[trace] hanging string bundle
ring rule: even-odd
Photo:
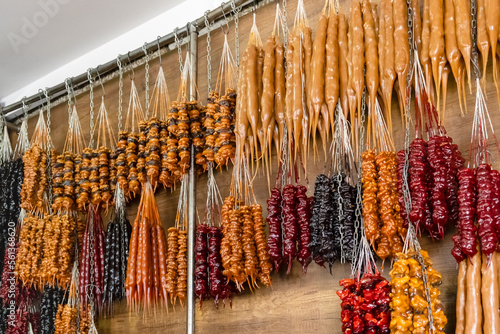
[[[415,59],[412,69],[416,94],[415,109],[416,138],[411,143],[409,152],[410,166],[408,172],[412,205],[412,209],[409,216],[402,218],[411,220],[415,225],[418,233],[424,230],[434,239],[443,239],[447,225],[458,222],[458,181],[457,174],[463,165],[463,160],[457,146],[453,142],[451,138],[447,136],[446,132],[439,119],[437,111],[429,101],[427,93],[427,89],[417,53],[415,53]],[[398,153],[400,175],[404,155],[402,151]],[[424,129],[429,139],[426,143],[424,139]],[[399,194],[401,204],[403,196],[400,189]]]
[[[169,174],[165,175],[168,171],[167,167],[162,165],[162,161],[160,156],[162,152],[161,148],[165,146],[167,138],[166,126],[164,123],[170,103],[169,94],[160,58],[160,66],[159,70],[148,108],[147,113],[150,117],[147,121],[138,122],[142,135],[146,137],[147,142],[144,148],[145,163],[146,173],[150,183],[155,190],[160,177],[163,185],[171,187],[173,183]]]
[[[391,321],[391,331],[406,331],[411,330],[419,332],[444,333],[444,328],[447,322],[439,297],[440,293],[438,287],[442,282],[442,275],[432,268],[433,263],[426,252],[422,250],[417,239],[417,231],[411,215],[415,203],[412,197],[409,178],[411,163],[411,148],[409,136],[410,130],[410,115],[407,111],[405,115],[405,135],[404,150],[398,156],[404,161],[398,165],[402,166],[400,187],[403,198],[400,202],[409,222],[405,242],[402,253],[396,254],[396,259],[390,272],[393,301],[390,303],[393,310]],[[407,86],[410,87],[411,81],[415,77],[416,107],[416,122],[420,122],[418,109],[421,102],[428,102],[423,98],[425,92],[420,85],[423,81],[416,45],[411,33],[409,40],[411,55],[411,69],[407,77]],[[406,110],[410,110],[411,98],[411,89],[409,89],[406,96]],[[411,31],[414,26],[409,25]]]
[[[96,314],[100,314],[103,310],[104,288],[104,278],[103,280],[105,257],[104,259],[105,243],[106,237],[101,216],[98,207],[90,205],[87,217],[87,221],[85,231],[83,238],[83,243],[80,260],[79,291],[81,304],[84,306],[86,311],[90,312],[91,318]],[[89,309],[85,308],[89,305]]]
[[[200,308],[204,300],[213,298],[216,307],[218,308],[220,299],[225,304],[227,299],[232,305],[232,295],[237,288],[223,275],[223,266],[220,252],[222,237],[222,231],[220,225],[222,199],[214,177],[213,168],[209,168],[207,185],[208,191],[205,216],[205,222],[198,225],[196,232],[195,265],[195,293],[200,302]]]
[[[113,131],[110,125],[106,108],[104,102],[104,97],[103,95],[96,122],[97,135],[96,148],[93,152],[91,160],[91,170],[89,179],[92,191],[91,202],[95,207],[101,205],[107,209],[112,202],[116,184],[116,159],[110,159],[115,156],[111,154],[116,146],[116,142]]]
[[[390,333],[391,307],[390,309],[391,298],[389,282],[381,275],[376,266],[369,243],[363,232],[357,253],[357,258],[351,268],[351,278],[342,280],[338,283],[344,290],[336,292],[342,302],[341,305],[342,309],[341,313],[342,329],[342,333]]]
[[[52,168],[53,184],[52,188],[53,192],[53,201],[52,208],[54,212],[67,213],[74,209],[78,199],[81,196],[79,183],[80,181],[80,173],[82,161],[82,151],[86,146],[79,118],[75,106],[69,108],[69,125],[63,150],[64,154],[57,156]]]
[[[493,137],[496,148],[500,151],[481,86],[477,46],[480,50],[480,12],[479,3],[472,2],[471,6],[472,22],[472,35],[473,44],[472,53],[472,62],[476,84],[476,99],[471,138],[471,147],[468,166],[458,171],[458,196],[459,218],[457,222],[457,234],[453,236],[454,246],[452,254],[459,264],[459,270],[456,308],[457,318],[456,328],[457,333],[464,333],[482,331],[500,331],[500,319],[497,312],[499,305],[499,288],[497,276],[500,263],[499,243],[500,231],[496,223],[500,217],[500,173],[492,167],[492,156],[489,150],[489,139]]]
[[[80,324],[84,324],[83,323],[82,319],[78,325],[79,300],[77,295],[78,293],[78,267],[76,261],[72,271],[72,280],[66,295],[67,301],[60,304],[57,309],[56,317],[54,323],[55,331],[54,329],[54,334],[70,334],[83,333]]]
[[[47,150],[52,157],[51,161],[55,161],[55,156],[52,143],[49,138],[43,110],[40,110],[38,121],[32,136],[30,147],[24,154],[23,158],[24,168],[24,179],[21,194],[21,208],[34,214],[41,214],[47,212],[48,188],[47,163]]]
[[[271,286],[271,279],[270,275],[272,268],[263,231],[264,225],[262,213],[262,208],[260,204],[251,204],[256,202],[250,178],[250,170],[244,159],[242,166],[235,165],[231,186],[231,195],[225,198],[221,211],[222,220],[221,225],[222,229],[221,256],[224,269],[223,274],[231,281],[235,283],[238,290],[243,290],[243,284],[247,281],[251,289],[257,286],[257,278],[265,286]]]
[[[128,197],[134,197],[140,194],[141,183],[139,179],[139,171],[138,156],[144,154],[139,151],[139,126],[144,120],[144,114],[142,110],[138,93],[135,85],[134,76],[131,76],[131,85],[130,96],[126,119],[125,128],[123,132],[121,132],[117,146],[118,158],[117,156],[118,182],[127,196]],[[126,161],[126,167],[121,167],[124,158],[124,154]],[[127,170],[127,175],[122,175],[126,172],[122,171]]]
[[[170,299],[171,304],[174,306],[178,297],[182,307],[186,296],[187,282],[187,195],[188,177],[184,175],[181,181],[181,186],[174,228],[173,226],[168,229],[167,240],[166,271],[165,282],[163,286]]]
[[[236,103],[236,84],[235,80],[236,72],[236,65],[227,40],[227,32],[224,36],[224,43],[217,77],[216,86],[214,91],[209,92],[209,96],[203,124],[205,131],[205,148],[203,153],[208,163],[214,162],[219,166],[224,166],[235,158],[236,144],[235,134],[237,130],[237,122]]]
[[[9,240],[10,232],[14,226],[18,225],[18,221],[25,215],[24,210],[22,216],[20,207],[21,201],[20,195],[24,176],[24,170],[22,157],[29,147],[27,128],[27,120],[24,119],[21,126],[16,145],[12,156],[13,160],[6,160],[11,158],[10,150],[11,151],[10,141],[8,135],[0,144],[0,152],[4,152],[0,156],[4,156],[3,162],[0,163],[0,186],[3,190],[0,194],[0,202],[4,204],[0,206],[0,277],[3,273],[4,261],[4,257],[8,248],[15,248],[15,241]],[[12,270],[8,270],[9,274],[13,276]]]
[[[115,218],[107,224],[105,251],[104,254],[104,293],[103,301],[106,312],[111,314],[113,309],[113,301],[120,301],[126,297],[125,282],[130,239],[132,227],[126,217],[125,206],[125,196],[120,186],[118,186],[115,192]]]
[[[168,299],[167,278],[167,241],[165,236],[165,232],[161,224],[152,186],[148,181],[143,188],[137,216],[134,222],[132,232],[130,238],[126,276],[124,284],[126,291],[127,301],[130,308],[138,311],[141,309],[145,312],[151,308],[156,309],[160,303],[164,302],[166,308]]]

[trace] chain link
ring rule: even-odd
[[[287,5],[287,0],[282,0],[282,8],[283,6],[282,13],[282,23],[284,39],[284,48],[286,51],[288,44],[288,32],[287,17],[287,13],[286,9]]]
[[[425,261],[421,254],[421,248],[416,235],[416,232],[410,219],[411,203],[411,197],[408,182],[409,154],[410,139],[409,137],[411,118],[410,112],[411,104],[411,84],[413,75],[414,67],[418,65],[415,60],[415,57],[418,57],[417,50],[414,38],[413,12],[411,6],[411,0],[407,0],[408,16],[408,39],[410,50],[410,70],[407,75],[406,82],[408,87],[406,99],[405,126],[405,140],[404,144],[405,156],[405,162],[403,170],[403,189],[405,208],[408,218],[408,227],[407,237],[412,241],[412,245],[416,252],[416,257],[422,269],[422,278],[426,297],[429,326],[429,334],[435,334],[434,321],[432,311],[431,297],[426,266]]]
[[[470,5],[471,9],[471,34],[472,40],[471,61],[473,66],[474,72],[476,79],[480,79],[482,74],[479,68],[478,58],[477,39],[477,0],[472,0]]]
[[[177,48],[178,54],[179,67],[181,76],[182,76],[183,72],[183,62],[182,53],[181,42],[179,38],[177,33],[178,29],[177,27],[174,31],[174,35],[175,43]]]
[[[22,108],[25,120],[28,120],[28,114],[29,106],[26,104],[25,99],[26,101],[26,96],[25,95],[22,99]],[[2,115],[3,117],[3,114]]]
[[[90,285],[86,287],[88,290],[88,299],[90,304],[91,316],[92,317],[91,322],[94,322],[93,318],[95,313],[94,296],[94,288],[97,288],[94,283],[95,283],[95,265],[94,261],[95,257],[95,251],[94,244],[95,246],[94,225],[95,224],[94,217],[94,212],[89,213],[90,217],[90,223],[91,225],[89,229],[90,237],[89,235],[90,243]],[[93,207],[89,210],[93,211],[94,209]]]
[[[364,224],[362,216],[362,177],[361,164],[362,158],[361,158],[364,148],[365,126],[364,126],[366,118],[366,89],[362,93],[361,108],[361,114],[359,128],[360,139],[357,160],[359,164],[357,167],[356,199],[355,213],[354,228],[354,236],[353,259],[357,258],[359,247],[358,240],[359,242],[359,235],[364,235]],[[351,263],[351,268],[354,273],[355,260]]]
[[[211,25],[208,19],[208,15],[209,11],[206,11],[204,14],[206,29],[207,27],[207,34],[206,38],[207,44],[207,88],[208,92],[206,93],[210,94],[211,90],[211,69],[212,71],[211,64]]]
[[[89,86],[90,106],[90,140],[89,147],[93,149],[94,141],[94,100],[93,91],[94,81],[92,77],[91,70],[92,70],[90,67],[87,71],[87,75],[89,82]]]
[[[119,55],[117,58],[117,65],[119,69],[119,82],[118,109],[118,131],[120,132],[122,128],[122,112],[123,92],[123,71],[122,64],[120,60]]]
[[[338,125],[335,131],[335,141],[337,141],[337,145],[335,145],[335,158],[337,170],[337,187],[338,197],[337,201],[338,209],[339,221],[342,222],[344,218],[343,208],[343,204],[344,200],[342,197],[341,187],[342,183],[341,162],[341,154],[340,150],[342,143],[340,131],[340,127]],[[341,248],[341,263],[345,263],[345,255],[343,242],[344,236],[344,232],[343,225],[341,222],[339,225],[340,242]],[[338,113],[342,112],[339,108],[335,108]]]
[[[240,52],[239,47],[240,49],[239,42],[239,14],[241,10],[241,8],[236,7],[236,5],[235,0],[231,0],[231,5],[233,12],[234,16],[235,28],[235,47],[236,59],[237,73],[239,72],[240,60]]]
[[[52,147],[51,140],[51,107],[50,98],[47,88],[42,92],[44,93],[47,105],[46,107],[47,109],[47,145],[46,149],[47,159],[47,180],[48,190],[49,212],[52,213],[52,198],[53,200],[52,191],[52,180],[51,157],[51,151]]]
[[[146,119],[149,119],[149,62],[150,58],[146,47],[148,43],[145,43],[142,47],[142,49],[145,55],[145,101]]]
[[[71,125],[72,104],[71,90],[70,83],[70,78],[66,78],[65,81],[65,87],[68,94],[68,120]]]

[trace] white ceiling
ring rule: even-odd
[[[177,6],[181,7],[186,0],[128,0],[114,1],[92,0],[1,0],[0,8],[0,101],[32,83],[39,81],[50,73],[128,32]],[[162,26],[155,25],[155,37],[149,36],[150,40],[171,31]],[[201,7],[212,6],[213,1],[195,0]],[[191,17],[191,12],[182,20],[187,22],[200,16]],[[141,41],[133,41],[136,48],[148,39]],[[82,71],[74,73],[65,73],[66,77],[77,75]],[[115,50],[115,56],[119,53],[126,53],[126,50]],[[103,63],[111,59],[99,59]],[[25,95],[36,94],[34,90]],[[9,103],[14,101],[2,101]]]

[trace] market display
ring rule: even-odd
[[[238,35],[239,13],[250,5],[234,6],[230,21],[222,5],[222,18],[212,18],[206,12],[208,90],[202,99],[192,62],[200,61],[195,47],[184,53],[177,29],[174,33],[180,71],[175,74],[161,62],[160,36],[157,41],[158,51],[137,56],[124,68],[119,57],[118,118],[104,87],[114,74],[88,70],[90,114],[79,117],[72,79],[66,79],[68,123],[54,122],[53,110],[47,89],[30,141],[28,137],[28,106],[22,101],[24,116],[13,151],[10,142],[11,131],[0,117],[0,319],[0,333],[97,333],[99,317],[114,317],[116,304],[126,298],[129,314],[141,314],[144,323],[152,317],[169,317],[170,304],[175,312],[192,309],[191,290],[202,309],[213,307],[229,313],[236,298],[280,293],[285,283],[324,274],[324,269],[309,267],[313,261],[338,279],[338,272],[347,273],[335,289],[339,300],[342,333],[443,333],[455,329],[456,334],[500,332],[500,223],[500,174],[497,161],[500,148],[495,133],[497,115],[487,111],[498,102],[487,98],[494,82],[499,100],[498,77],[499,3],[495,0],[421,0],[355,0],[341,5],[331,0],[314,5],[298,0],[291,9],[281,2],[261,16],[257,1],[244,38]],[[448,324],[449,296],[442,295],[454,281],[453,272],[430,260],[429,252],[436,256],[438,248],[440,262],[453,255],[457,263],[456,324]],[[211,87],[211,35],[214,24],[222,24],[221,52],[215,87]],[[446,128],[456,134],[458,109],[464,121],[472,118],[471,146],[462,138],[454,142]],[[131,69],[128,110],[122,125],[123,73]],[[446,105],[450,72],[455,80],[458,106]],[[155,83],[148,83],[151,59],[159,58]],[[205,201],[202,206],[188,198],[194,181],[202,188],[194,196]],[[179,84],[178,95],[171,100],[166,80]],[[136,83],[135,72],[144,60],[145,82]],[[94,110],[94,86],[101,85],[100,106]],[[476,88],[474,112],[469,118],[472,87]],[[313,8],[319,16],[307,18],[306,9]],[[235,58],[232,51],[232,23],[235,29]],[[425,235],[437,243],[418,243]],[[195,228],[194,245],[190,243],[190,227]],[[79,121],[90,120],[90,133]],[[196,28],[193,23],[186,28],[188,37]],[[143,90],[146,103],[143,111],[141,104]],[[403,127],[392,125],[401,118]],[[492,81],[488,62],[491,56]],[[436,269],[451,276],[444,278]]]

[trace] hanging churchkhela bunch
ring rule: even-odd
[[[362,160],[363,206],[363,216],[367,238],[379,257],[383,260],[388,257],[402,251],[403,247],[403,239],[406,234],[406,228],[401,217],[397,189],[397,158],[392,137],[389,132],[377,100],[375,106],[370,106],[367,134],[367,148],[362,155]]]
[[[79,300],[77,296],[78,292],[78,269],[76,261],[72,271],[72,278],[70,286],[65,297],[57,307],[57,313],[55,314],[54,329],[54,334],[74,334],[78,333],[87,334],[89,331],[88,317],[84,311],[80,309]]]
[[[129,256],[127,266],[125,285],[127,300],[130,308],[137,310],[142,309],[144,312],[151,307],[156,308],[160,303],[164,302],[166,308],[168,299],[167,278],[167,241],[165,236],[165,232],[161,224],[153,190],[151,185],[148,181],[143,188],[137,216],[135,220],[130,238]]]
[[[221,249],[222,231],[220,226],[221,218],[221,211],[222,199],[216,183],[212,168],[209,168],[207,185],[208,189],[205,217],[205,223],[199,224],[196,233],[195,264],[195,292],[196,296],[200,301],[201,308],[203,301],[213,298],[216,307],[218,308],[220,299],[225,304],[227,299],[232,304],[232,294],[237,290],[232,282],[228,282],[226,276],[223,275],[223,267],[220,250]],[[262,226],[261,232],[265,233]],[[266,250],[264,242],[264,250]]]
[[[90,89],[91,137],[89,146],[83,150],[81,167],[80,172],[80,195],[77,201],[78,205],[80,211],[86,211],[88,204],[92,204],[96,208],[103,207],[107,209],[112,203],[117,180],[116,155],[114,151],[116,144],[116,140],[108,118],[107,111],[104,102],[104,88],[101,81],[102,91],[102,96],[99,110],[96,121],[96,125],[94,128],[94,122],[93,81],[89,70]]]
[[[81,128],[81,126],[75,106],[69,108],[69,125],[63,150],[64,154],[58,155],[52,165],[52,170],[53,186],[52,184],[53,198],[52,208],[55,213],[67,214],[75,209],[76,200],[79,194],[80,171],[82,160],[82,151],[86,145]]]
[[[359,246],[356,250],[356,257],[351,266],[351,278],[340,280],[339,285],[343,287],[343,291],[337,291],[337,294],[341,300],[341,310],[342,333],[391,333],[390,327],[391,319],[391,291],[389,283],[384,277],[382,277],[376,266],[369,243],[364,234],[361,227],[362,235]]]
[[[269,183],[269,164],[271,157],[271,144],[273,139],[279,153],[278,161],[280,170],[277,178],[276,187],[270,190],[271,195],[267,202],[268,206],[268,212],[267,221],[269,225],[270,232],[268,240],[269,257],[274,263],[275,268],[278,272],[282,264],[287,268],[287,275],[291,270],[292,263],[295,258],[301,263],[304,274],[311,260],[309,223],[311,218],[312,204],[313,198],[306,195],[307,189],[304,185],[291,185],[292,174],[295,170],[292,157],[289,151],[290,147],[288,143],[289,134],[285,131],[286,127],[284,103],[285,99],[285,76],[283,64],[284,58],[284,52],[279,33],[282,17],[282,13],[277,5],[273,34],[267,41],[265,48],[264,67],[263,77],[264,83],[261,102],[261,117],[264,127],[268,129],[265,133],[264,140],[259,139]],[[294,179],[299,179],[297,174]]]
[[[181,186],[177,210],[174,227],[169,227],[166,242],[166,260],[165,283],[163,284],[164,290],[169,295],[171,303],[174,307],[178,297],[182,307],[184,305],[187,289],[187,226],[188,222],[187,211],[188,176],[184,176],[181,180]]]
[[[125,283],[130,237],[132,231],[132,227],[126,217],[125,206],[125,197],[119,185],[115,192],[115,198],[116,208],[114,219],[107,224],[106,240],[104,258],[104,296],[103,301],[106,313],[112,313],[113,305],[113,301],[120,301],[126,297]]]
[[[240,113],[236,113],[236,84],[235,80],[236,68],[235,61],[230,50],[227,38],[226,33],[221,58],[215,90],[211,91],[207,100],[207,105],[204,116],[203,125],[205,134],[203,156],[208,164],[215,162],[217,166],[226,166],[229,161],[235,160],[236,142],[235,134],[237,123],[236,117],[239,117]],[[238,110],[242,110],[243,106],[238,105]],[[239,72],[243,72],[243,64]]]
[[[425,230],[433,239],[443,239],[447,225],[456,224],[459,218],[458,193],[458,181],[457,174],[463,165],[463,160],[456,144],[448,137],[435,108],[429,101],[422,71],[419,63],[417,53],[415,53],[414,72],[414,85],[416,94],[415,103],[415,127],[416,137],[409,146],[409,158],[408,183],[410,187],[410,191],[412,206],[408,218],[404,212],[402,215],[404,220],[410,220],[415,226],[418,234]],[[405,156],[404,151],[400,151],[398,155],[399,193],[399,202],[403,203],[402,183],[403,179],[402,172]],[[424,134],[428,136],[428,141],[424,141]]]
[[[237,156],[230,189],[231,196],[225,197],[221,212],[222,239],[220,252],[224,269],[223,274],[231,281],[235,283],[238,291],[244,290],[243,286],[246,281],[251,289],[257,287],[257,279],[267,287],[271,285],[271,279],[270,275],[272,268],[269,258],[264,232],[264,223],[261,205],[256,203],[250,179],[250,171],[245,159],[239,160]],[[237,138],[237,145],[241,144]]]
[[[165,148],[168,132],[165,124],[167,109],[170,103],[166,81],[165,79],[160,56],[160,67],[150,101],[146,113],[148,119],[139,122],[139,127],[141,132],[139,148],[139,155],[144,155],[145,171],[139,173],[139,178],[143,184],[145,177],[143,173],[145,172],[149,181],[155,190],[159,180],[166,187],[172,187],[174,183],[172,177],[168,173],[168,168],[163,166],[161,156],[162,152],[161,147]]]
[[[141,180],[139,180],[138,161],[138,155],[144,153],[139,151],[139,147],[144,147],[144,145],[139,143],[139,125],[145,119],[140,102],[139,96],[135,85],[134,76],[131,77],[131,85],[130,96],[125,125],[124,131],[120,131],[117,147],[117,178],[118,183],[122,188],[127,198],[131,198],[140,194],[141,186]],[[161,182],[161,173],[160,180]]]
[[[345,117],[339,104],[335,121],[335,127],[334,140],[331,153],[334,157],[332,165],[330,165],[328,173],[331,177],[321,174],[316,178],[314,200],[310,227],[311,233],[311,240],[310,244],[312,256],[316,263],[322,266],[327,262],[331,271],[333,263],[338,259],[342,264],[346,261],[352,262],[356,245],[360,241],[356,239],[359,234],[356,227],[359,217],[355,217],[358,178],[356,165],[351,145],[351,135],[348,122]]]
[[[413,329],[413,332],[423,333],[429,330],[430,322],[432,318],[435,333],[444,333],[444,328],[447,323],[447,319],[442,308],[442,305],[439,299],[440,292],[438,287],[442,284],[442,275],[432,268],[432,263],[426,251],[421,250],[418,252],[413,249],[405,253],[398,253],[392,269],[389,273],[391,277],[391,293],[392,297],[391,306],[392,310],[390,332],[404,332]]]
[[[27,125],[27,119],[22,122],[15,149],[13,154],[6,126],[3,129],[3,139],[0,144],[0,186],[3,190],[0,194],[0,202],[4,204],[0,206],[0,276],[2,276],[4,264],[5,266],[4,258],[7,248],[15,248],[15,242],[9,241],[9,230],[16,226],[21,215],[20,203],[21,199],[20,195],[24,176],[23,162],[22,158],[24,154],[29,148]],[[12,270],[8,270],[9,275],[13,275]]]
[[[42,214],[47,212],[47,202],[48,198],[47,194],[48,188],[47,163],[47,150],[51,156],[51,161],[55,161],[55,156],[52,143],[48,137],[47,127],[44,116],[43,110],[40,110],[38,121],[31,140],[30,147],[25,153],[23,157],[24,167],[24,179],[21,194],[21,208],[32,214]]]
[[[104,288],[104,265],[105,261],[104,256],[106,238],[102,220],[99,209],[100,208],[90,205],[88,210],[87,221],[83,239],[83,243],[80,258],[80,266],[79,287],[80,301],[85,310],[89,312],[93,320],[94,314],[100,314],[103,310]]]
[[[442,284],[442,275],[432,268],[433,263],[426,252],[422,250],[417,239],[417,226],[408,223],[404,247],[401,253],[396,254],[392,270],[389,273],[391,277],[392,298],[391,307],[393,311],[391,321],[391,332],[412,330],[418,332],[427,332],[431,327],[435,333],[444,333],[444,327],[448,323],[439,299],[440,293],[438,286]],[[405,112],[405,148],[399,154],[398,172],[400,176],[398,186],[400,193],[401,212],[404,212],[405,219],[414,222],[410,212],[418,205],[411,193],[415,180],[410,180],[412,164],[411,160],[412,148],[409,142],[410,122],[410,114]],[[429,103],[426,107],[433,115],[437,123],[437,114],[426,98],[426,91],[417,51],[415,45],[411,51],[414,57],[412,76],[415,80],[414,84],[416,97],[416,124],[423,122],[419,111],[423,103]],[[409,111],[411,96],[407,100],[405,109]],[[422,169],[422,163],[416,163],[413,168]],[[412,94],[410,89],[407,94]]]
[[[253,161],[259,158],[259,140],[262,138],[261,146],[264,147],[265,143],[263,141],[265,133],[261,123],[260,110],[260,98],[262,95],[262,72],[264,64],[264,52],[262,42],[256,24],[256,14],[254,13],[254,19],[252,28],[250,32],[249,40],[247,48],[242,58],[238,82],[238,90],[241,94],[238,99],[238,111],[236,115],[236,121],[235,128],[237,139],[236,165],[241,166],[244,162],[248,165],[251,160],[253,166]],[[259,129],[261,130],[259,139]]]
[[[469,166],[458,171],[458,196],[459,218],[457,222],[457,234],[453,237],[454,245],[452,253],[459,265],[457,299],[456,304],[457,320],[456,327],[458,333],[480,332],[482,327],[484,332],[500,331],[500,320],[497,312],[499,305],[498,268],[500,264],[499,242],[500,238],[500,230],[497,223],[500,218],[500,172],[492,168],[492,158],[489,149],[489,135],[493,136],[496,148],[500,150],[495,135],[480,83],[480,77],[477,54],[473,56],[474,73],[476,80],[476,105],[472,130]],[[491,128],[491,135],[487,129]],[[479,36],[479,25],[477,33]]]

